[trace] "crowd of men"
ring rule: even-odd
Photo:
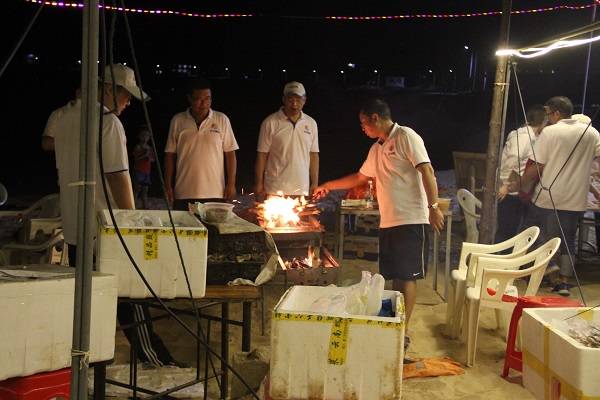
[[[416,280],[425,278],[428,250],[427,225],[439,232],[445,223],[438,207],[438,190],[433,168],[422,138],[411,128],[394,122],[389,106],[382,99],[372,99],[363,105],[358,116],[362,130],[374,142],[360,170],[342,178],[319,184],[319,147],[317,122],[302,111],[307,99],[305,87],[299,82],[289,82],[284,86],[281,108],[265,118],[259,128],[255,174],[255,193],[259,202],[264,196],[272,194],[325,196],[330,190],[349,189],[375,178],[380,215],[379,250],[379,271],[405,297],[407,326],[416,301]],[[544,239],[565,234],[560,261],[561,280],[555,290],[568,295],[567,280],[573,269],[564,257],[568,248],[573,254],[576,224],[585,209],[590,167],[593,158],[600,155],[600,136],[595,129],[572,118],[573,105],[566,97],[553,97],[543,106],[533,107],[527,115],[528,123],[508,136],[501,166],[501,184],[498,192],[501,221],[511,221],[499,225],[497,241],[504,240],[526,226],[539,225]],[[198,79],[190,83],[187,90],[188,108],[172,117],[165,149],[165,182],[168,199],[175,209],[186,210],[189,202],[226,201],[236,198],[237,143],[229,118],[223,113],[212,109],[212,93],[208,80]],[[123,126],[119,118],[133,97],[142,100],[145,95],[137,85],[133,71],[124,65],[114,64],[106,68],[104,82],[99,82],[99,95],[104,104],[102,132],[104,175],[96,177],[96,183],[105,180],[109,199],[115,208],[134,209],[135,201]],[[65,239],[69,246],[71,263],[76,259],[76,233],[79,153],[81,101],[77,99],[51,114],[42,141],[44,149],[55,151],[61,196],[61,209]],[[149,325],[142,324],[136,331],[125,331],[133,343],[137,343],[141,359],[154,366],[177,364]],[[147,135],[141,135],[134,151],[136,189],[149,184],[149,167],[154,158],[149,149]],[[118,317],[121,324],[146,319],[148,310],[138,306],[120,307]],[[524,204],[517,194],[540,179],[531,198]],[[96,209],[106,208],[103,186],[96,184]]]

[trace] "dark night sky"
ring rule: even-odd
[[[498,40],[500,17],[485,17],[433,20],[365,21],[327,21],[317,17],[325,15],[383,15],[501,10],[502,1],[388,1],[251,1],[129,0],[125,4],[145,8],[164,8],[195,12],[243,12],[259,15],[251,18],[210,20],[173,16],[129,15],[145,89],[155,98],[149,105],[157,144],[161,153],[170,116],[186,105],[180,90],[182,79],[156,77],[154,65],[169,66],[180,64],[196,65],[201,73],[214,78],[229,67],[230,79],[214,79],[214,108],[229,114],[239,142],[240,185],[250,185],[257,131],[261,120],[279,105],[281,88],[286,78],[304,81],[310,93],[306,111],[318,120],[320,131],[323,180],[357,169],[370,144],[357,127],[356,112],[360,98],[376,94],[390,101],[396,120],[421,132],[437,169],[452,169],[451,150],[483,151],[485,147],[490,107],[490,83],[495,67],[493,54]],[[55,190],[53,158],[39,150],[39,138],[49,112],[68,101],[76,85],[81,48],[81,11],[46,7],[12,63],[0,79],[0,88],[3,94],[0,177],[12,193],[41,193]],[[526,103],[541,102],[552,95],[567,94],[580,103],[586,50],[580,47],[533,61],[519,61],[520,77]],[[591,8],[581,11],[562,11],[513,16],[510,41],[516,45],[530,44],[591,22]],[[3,1],[0,20],[5,32],[0,38],[0,59],[4,60],[38,7],[20,0]],[[364,91],[355,86],[372,77],[372,70],[377,68],[382,79],[390,75],[404,76],[410,89],[393,92],[388,90]],[[117,23],[115,61],[133,62],[120,18]],[[594,49],[588,103],[600,103],[600,93],[593,90],[600,78],[600,55]],[[541,1],[513,0],[513,10],[561,4],[584,4],[592,1]],[[131,142],[134,128],[141,122],[140,105],[134,105],[122,117]],[[465,94],[467,67],[473,52],[477,61],[476,91]],[[434,73],[437,87],[424,88],[431,82],[430,68]],[[517,123],[509,107],[508,128]],[[26,54],[38,56],[38,61],[28,64]],[[253,80],[259,67],[263,72],[263,80]],[[357,65],[355,71],[347,71],[349,61]],[[345,69],[347,81],[341,80],[340,69]],[[484,90],[483,73],[489,76]],[[318,80],[311,72],[318,70]]]

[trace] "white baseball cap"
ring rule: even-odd
[[[147,94],[140,89],[136,81],[134,71],[130,68],[122,64],[115,64],[105,66],[105,74],[104,83],[110,83],[114,82],[115,84],[124,88],[133,96],[139,100],[143,100],[140,96],[140,92],[143,93],[144,100],[148,100],[151,98]],[[113,78],[113,72],[114,74],[114,81]]]
[[[301,96],[305,96],[306,92],[304,87],[302,83],[294,81],[287,83],[284,88],[283,93],[284,96],[290,94]]]

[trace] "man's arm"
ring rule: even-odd
[[[334,190],[349,189],[359,185],[364,184],[368,181],[369,177],[359,172],[357,172],[335,180],[329,181],[319,186],[314,189],[313,196],[317,198],[324,197],[329,191]]]
[[[437,183],[433,168],[430,163],[423,163],[416,166],[416,168],[421,174],[422,181],[429,205],[431,205],[438,202],[438,192]],[[439,233],[444,225],[444,218],[443,214],[439,208],[435,208],[429,207],[429,221],[433,229]]]
[[[172,179],[174,174],[175,166],[176,154],[171,152],[165,152],[165,168],[164,177],[167,195],[168,200],[171,205],[173,204],[174,195],[173,194],[173,188]]]
[[[224,196],[227,200],[231,200],[235,198],[236,192],[236,181],[237,161],[235,151],[224,152],[225,159],[225,163],[227,176],[227,182],[225,190]]]
[[[105,174],[107,184],[110,189],[113,199],[117,208],[122,209],[135,209],[135,204],[133,194],[131,179],[128,170],[116,172]]]
[[[55,148],[54,143],[54,138],[49,136],[42,136],[42,140],[41,145],[43,150],[46,151],[50,152],[54,151]]]
[[[313,195],[312,194],[314,190],[318,185],[319,171],[319,152],[310,152],[310,168],[309,166],[310,186],[309,195]]]
[[[257,152],[257,155],[255,167],[255,186],[254,190],[257,195],[261,195],[264,194],[264,174],[266,166],[267,159],[269,154],[265,152]]]

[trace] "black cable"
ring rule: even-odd
[[[257,400],[259,399],[256,393],[232,366],[217,353],[180,318],[176,315],[156,293],[147,280],[138,266],[128,248],[116,222],[111,204],[108,194],[104,174],[104,168],[102,156],[102,135],[103,117],[100,118],[99,143],[101,180],[110,217],[120,242],[130,261],[141,279],[154,298],[172,318],[176,321],[189,333],[205,347],[208,353],[212,353],[218,359],[233,373],[252,394]],[[114,81],[114,74],[112,68],[112,43],[109,43],[109,65],[111,69],[114,106],[116,111],[117,106],[116,101],[116,85]],[[151,134],[152,134],[150,123],[140,80],[137,82],[140,89],[140,96]],[[128,34],[134,60],[134,65],[139,77],[139,71],[133,48],[133,44],[130,30],[128,30]],[[172,226],[176,240],[177,240],[176,230],[171,215],[170,217]],[[104,110],[104,96],[101,96],[101,110]],[[101,73],[101,80],[104,85],[104,67]],[[152,135],[151,137],[154,150],[156,154],[156,149]],[[114,30],[112,30],[111,37],[111,42],[113,41]],[[189,281],[185,272],[189,291]],[[170,216],[170,210],[167,203],[167,207]],[[181,252],[179,248],[178,249],[181,257]],[[104,65],[104,59],[101,64]],[[197,309],[194,307],[196,314]],[[183,263],[182,266],[185,270]]]
[[[598,114],[598,109],[590,121],[581,135],[557,174],[548,188],[545,188],[542,183],[542,178],[540,169],[532,143],[532,153],[537,170],[539,181],[540,189],[536,198],[537,199],[543,190],[547,190],[552,204],[553,209],[559,228],[561,235],[561,239],[563,242],[567,252],[571,266],[583,304],[587,306],[583,293],[580,282],[574,263],[573,258],[568,246],[566,238],[551,191],[552,186],[571,158],[591,124],[592,120],[595,119]],[[515,69],[515,78],[523,112],[526,115],[522,94],[518,80],[518,76]]]
[[[32,19],[29,23],[24,32],[18,40],[10,54],[0,70],[0,78],[2,77],[5,71],[12,61],[14,57],[24,41],[44,6],[43,1],[38,8]]]
[[[177,233],[168,199],[162,170],[157,151],[153,132],[149,114],[144,96],[140,72],[134,45],[133,38],[126,11],[124,1],[121,0],[122,15],[124,20],[128,41],[132,57],[134,70],[136,81],[140,90],[140,97],[142,100],[142,107],[144,114],[145,121],[149,131],[151,140],[150,140],[155,157],[159,177],[168,215],[176,246],[179,258],[184,275],[192,308],[194,311],[196,319],[199,320],[200,318],[195,298],[193,296],[190,282],[180,245]],[[220,384],[213,361],[208,352],[207,355],[216,380]],[[204,339],[206,336],[200,326],[201,333]],[[115,5],[113,0],[113,6]]]

